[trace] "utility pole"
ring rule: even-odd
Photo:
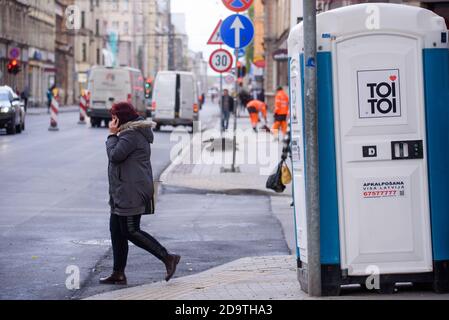
[[[316,1],[308,0],[303,1],[304,27],[304,81],[305,125],[306,161],[306,170],[307,174],[306,185],[306,204],[307,218],[308,240],[308,292],[310,296],[321,296],[321,272],[320,249],[320,214],[319,175],[318,142],[318,118],[316,92],[317,91],[316,48]]]
[[[220,89],[219,100],[220,108],[222,108],[221,103],[222,103],[223,91],[223,73],[220,73]],[[220,45],[220,49],[222,49],[222,45]],[[223,135],[223,128],[221,128],[222,132]]]
[[[239,106],[238,104],[239,102],[239,87],[237,79],[238,79],[238,57],[239,49],[237,46],[235,49],[235,73],[236,77],[235,86],[235,93],[236,95],[234,105],[234,118],[233,139],[233,162],[231,168],[231,172],[235,173],[240,171],[239,170],[236,166],[236,162],[237,140],[237,110]]]

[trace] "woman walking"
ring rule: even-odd
[[[128,241],[149,252],[164,263],[167,271],[165,280],[169,281],[176,271],[176,267],[180,260],[180,255],[171,254],[153,237],[139,228],[142,215],[154,214],[154,204],[153,195],[154,189],[151,162],[151,150],[150,146],[154,138],[152,130],[153,122],[147,121],[138,115],[130,103],[125,102],[116,104],[111,108],[112,120],[109,126],[110,134],[107,139],[106,145],[109,162],[108,171],[111,214],[110,219],[110,228],[114,262],[113,273],[108,277],[99,279],[101,284],[127,284],[125,272],[128,253]]]

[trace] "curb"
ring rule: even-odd
[[[29,110],[28,108],[26,115],[29,116],[36,116],[45,115],[49,116],[51,114],[48,114],[46,110],[37,108],[39,109],[30,108]],[[69,107],[62,107],[59,109],[59,113],[71,113],[78,112],[79,110],[79,108]],[[37,111],[38,112],[33,112],[33,111]]]
[[[162,185],[160,193],[167,191],[173,190],[184,193],[191,194],[214,194],[227,195],[231,196],[240,195],[265,196],[279,198],[291,198],[291,195],[284,193],[274,193],[270,191],[265,191],[258,189],[247,189],[243,188],[237,189],[202,189],[190,187],[181,186],[168,183]]]

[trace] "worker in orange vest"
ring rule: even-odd
[[[246,107],[248,112],[250,116],[250,120],[254,131],[257,132],[257,125],[259,122],[259,113],[262,113],[262,115],[265,121],[265,125],[267,122],[267,108],[265,103],[261,101],[255,99],[248,102],[248,103]]]
[[[285,92],[282,87],[278,87],[277,92],[275,98],[275,104],[274,115],[275,121],[272,128],[273,133],[277,138],[279,128],[281,128],[284,136],[286,135],[288,126],[287,124],[287,120],[289,112],[289,97]]]

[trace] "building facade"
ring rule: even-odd
[[[189,65],[187,70],[193,72],[196,76],[198,91],[199,96],[203,94],[205,95],[207,94],[208,84],[208,64],[205,60],[202,52],[194,52],[189,49]]]
[[[281,86],[288,87],[288,68],[287,45],[287,40],[290,29],[290,0],[264,0],[264,38],[265,60],[264,84],[265,98],[267,103],[270,108],[274,108],[274,99],[277,87]]]
[[[186,30],[186,19],[185,14],[181,13],[171,13],[171,20],[173,27],[173,41],[174,47],[173,49],[176,54],[173,55],[173,64],[174,70],[186,71],[192,68],[191,62],[194,57],[189,56],[188,42],[188,38]]]
[[[249,67],[250,73],[250,90],[254,97],[262,98],[261,94],[264,89],[264,76],[266,63],[265,58],[265,16],[264,5],[262,0],[254,0],[254,12],[253,21],[255,30],[253,44],[253,58]]]
[[[55,84],[55,30],[56,21],[55,16],[55,1],[47,0],[19,0],[15,1],[7,0],[0,0],[0,56],[1,64],[0,69],[1,75],[0,80],[2,84],[8,85],[20,92],[27,88],[30,94],[29,102],[31,106],[40,106],[46,104],[46,92],[49,86]],[[8,74],[6,67],[10,58],[16,58],[21,66],[21,72],[16,75]]]
[[[65,105],[70,105],[75,103],[76,99],[75,82],[76,82],[75,73],[75,59],[74,55],[75,51],[75,41],[74,32],[67,27],[65,16],[67,8],[74,4],[74,0],[56,0],[55,5],[56,27],[55,44],[55,83],[59,90],[60,102]]]
[[[22,72],[14,76],[7,73],[7,66],[10,58],[15,57],[21,62],[22,70],[28,70],[28,51],[30,44],[30,39],[26,33],[27,27],[30,23],[28,12],[29,5],[24,1],[16,1],[0,0],[0,84],[2,85],[6,84],[14,88],[16,87],[21,88],[28,84],[26,76],[26,72]]]
[[[75,76],[76,80],[75,89],[77,98],[82,94],[83,90],[87,89],[88,73],[92,65],[99,65],[104,63],[102,51],[104,47],[105,40],[102,36],[102,1],[96,0],[97,1],[75,0],[75,4],[74,11],[68,14],[73,20],[68,21],[70,30],[74,31],[75,43],[74,55],[75,59]]]

